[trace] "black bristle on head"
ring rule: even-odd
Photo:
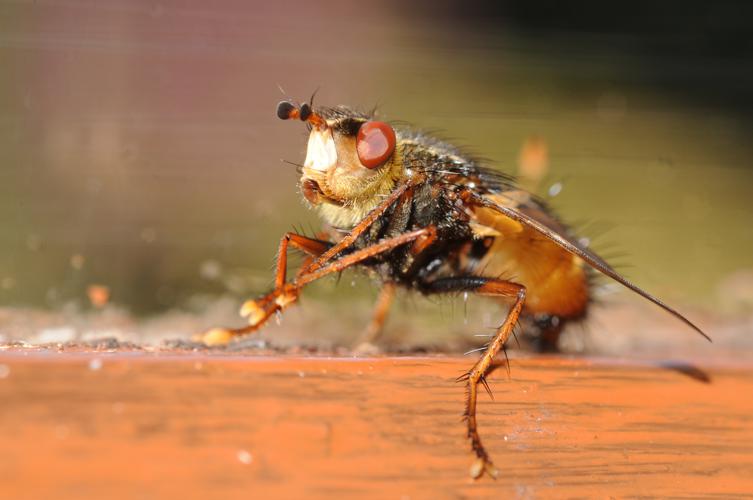
[[[288,101],[281,101],[277,106],[277,115],[279,119],[286,120],[291,117],[291,112],[296,109],[295,105]]]
[[[309,117],[310,117],[312,113],[312,109],[310,105],[308,103],[304,103],[300,108],[300,113],[299,118],[300,116],[301,121],[307,121]]]

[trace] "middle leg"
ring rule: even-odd
[[[436,229],[433,225],[424,228],[411,231],[384,240],[341,257],[313,271],[304,270],[299,272],[294,280],[290,282],[285,282],[286,270],[285,263],[278,265],[277,283],[282,285],[276,287],[273,291],[259,299],[246,302],[240,313],[249,317],[249,326],[234,330],[215,329],[203,335],[201,339],[205,344],[214,345],[227,343],[232,337],[252,332],[256,330],[267,321],[272,314],[282,311],[297,300],[303,287],[308,284],[330,274],[342,271],[361,262],[406,244],[413,243],[414,248],[423,248],[426,241],[433,241],[436,237]]]
[[[397,287],[395,283],[387,281],[383,284],[374,307],[371,320],[366,328],[359,344],[354,350],[359,354],[374,354],[379,352],[379,348],[375,344],[383,332],[388,313],[395,296]]]

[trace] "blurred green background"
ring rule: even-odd
[[[658,295],[686,303],[722,306],[724,284],[752,268],[753,122],[753,9],[748,2],[622,2],[609,5],[591,1],[561,2],[199,2],[179,2],[19,2],[0,1],[0,304],[54,308],[72,304],[88,307],[87,288],[95,283],[109,287],[112,302],[141,315],[189,305],[194,298],[227,295],[239,299],[262,292],[272,283],[272,265],[280,235],[295,225],[315,229],[317,218],[301,203],[294,169],[279,160],[301,161],[305,150],[305,127],[277,120],[274,111],[283,89],[293,99],[306,100],[316,88],[319,104],[378,107],[383,117],[438,131],[514,174],[523,142],[535,135],[548,144],[550,171],[541,192],[559,181],[563,190],[551,201],[565,220],[585,226],[583,232],[615,259],[628,276]]]

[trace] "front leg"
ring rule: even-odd
[[[395,203],[409,203],[410,193],[413,184],[406,182],[399,185],[340,241],[335,244],[312,239],[289,232],[281,239],[274,290],[260,299],[247,301],[241,308],[241,315],[248,318],[249,326],[236,329],[215,328],[199,336],[199,340],[207,345],[224,345],[235,337],[251,333],[259,329],[268,320],[271,315],[283,309],[297,300],[300,287],[322,275],[321,271],[329,266],[339,254],[350,248],[367,229]],[[287,264],[287,252],[288,244],[292,244],[296,247],[308,253],[311,257],[300,269],[296,278],[298,285],[286,284]],[[429,233],[436,235],[433,227]]]
[[[285,307],[296,300],[297,296],[286,283],[288,251],[290,246],[303,251],[309,256],[309,260],[303,265],[302,270],[309,265],[312,259],[320,256],[333,245],[328,242],[310,238],[290,232],[285,234],[281,240],[277,257],[275,280],[275,287],[273,291],[259,299],[246,301],[241,308],[240,315],[248,318],[249,325],[236,329],[216,328],[212,329],[201,335],[199,340],[207,345],[222,345],[226,344],[235,337],[251,333],[261,327],[271,315]]]
[[[414,184],[410,182],[405,182],[400,184],[378,205],[367,214],[365,218],[358,223],[345,237],[302,268],[302,272],[312,272],[324,266],[345,249],[351,247],[362,234],[371,227],[374,222],[380,217],[395,203],[402,204],[410,203],[412,196],[412,191]],[[418,178],[412,182],[419,182]]]
[[[314,259],[319,257],[332,247],[332,244],[324,241],[309,238],[293,233],[287,233],[281,240],[277,260],[274,291],[259,299],[246,301],[241,308],[240,315],[248,319],[249,326],[242,329],[239,334],[249,333],[261,327],[269,318],[273,314],[284,309],[298,298],[297,290],[287,283],[287,258],[289,244],[311,256],[301,268],[300,274],[310,263]]]
[[[257,321],[246,327],[234,330],[216,329],[208,331],[201,339],[206,345],[220,345],[225,344],[235,336],[252,332],[258,329],[274,313],[283,309],[295,301],[299,297],[301,289],[306,285],[331,274],[340,272],[352,266],[406,244],[413,243],[414,251],[418,251],[426,247],[427,243],[436,239],[436,229],[433,225],[425,228],[407,232],[345,255],[313,271],[304,270],[298,274],[295,280],[289,283],[284,283],[285,270],[282,271],[283,285],[264,297],[255,301],[245,303],[242,312],[248,312],[250,319]]]

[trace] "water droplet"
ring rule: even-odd
[[[556,182],[549,187],[548,191],[549,197],[554,197],[561,193],[563,187],[562,183],[558,182]]]
[[[250,465],[253,461],[253,455],[249,452],[246,450],[240,449],[237,453],[237,457],[238,461],[245,465]]]
[[[94,359],[90,360],[88,366],[90,370],[95,371],[99,370],[102,368],[103,364],[102,360],[99,358],[92,358]]]

